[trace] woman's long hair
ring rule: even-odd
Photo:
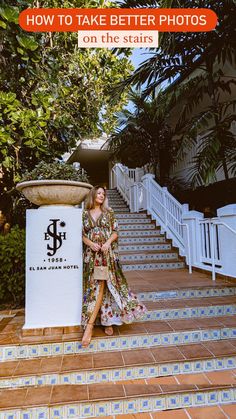
[[[108,201],[106,189],[102,186],[97,185],[92,188],[86,198],[85,205],[85,209],[89,210],[94,208],[95,206],[95,201],[98,189],[103,189],[105,194],[105,198],[102,205],[101,206],[101,210],[104,212],[111,210],[111,209],[108,205]]]

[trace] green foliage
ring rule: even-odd
[[[90,182],[86,172],[81,169],[76,169],[72,166],[68,164],[61,162],[48,163],[44,162],[40,162],[31,172],[28,171],[23,174],[21,181],[40,180],[67,180],[83,182]]]
[[[119,82],[129,75],[133,68],[129,60],[130,51],[115,53],[108,49],[78,49],[77,44],[77,33],[27,33],[18,26],[18,16],[20,11],[29,7],[35,7],[37,2],[31,0],[9,1],[1,2],[0,15],[0,41],[1,45],[0,70],[0,158],[3,177],[0,182],[0,193],[14,197],[14,187],[26,170],[31,170],[41,161],[50,162],[61,157],[64,153],[69,151],[76,146],[77,142],[85,137],[94,138],[103,132],[110,133],[116,123],[115,113],[121,109],[126,100],[126,91],[111,103],[110,89],[113,84]],[[112,7],[114,3],[101,0],[68,0],[63,3],[63,7]],[[62,7],[62,2],[55,0],[42,0],[39,7]]]
[[[1,279],[0,284],[0,304],[10,303],[12,307],[18,306],[22,304],[24,300],[25,272],[25,231],[20,229],[18,226],[14,226],[8,234],[4,236],[0,235],[0,246],[1,250],[0,255],[0,275]]]

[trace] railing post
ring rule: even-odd
[[[220,254],[220,258],[222,265],[222,271],[228,275],[236,276],[236,235],[232,232],[226,227],[222,225],[219,225],[219,236]],[[234,230],[236,230],[236,204],[232,204],[221,208],[217,210],[218,220],[222,222]]]
[[[163,198],[164,214],[164,218],[165,226],[169,225],[168,224],[168,220],[167,213],[166,208],[167,210],[166,192],[168,192],[168,191],[167,187],[162,187],[163,194]]]
[[[144,186],[146,193],[146,209],[151,212],[152,212],[151,205],[151,182],[155,177],[154,175],[150,174],[145,174],[141,179],[142,182]]]
[[[136,212],[136,185],[134,184],[132,185],[131,186],[129,191],[130,193],[130,211],[132,212]]]
[[[210,225],[210,236],[211,252],[212,270],[212,279],[214,282],[216,278],[215,267],[215,244],[214,239],[215,241],[214,228],[215,228],[212,222]]]
[[[199,220],[203,220],[203,213],[196,211],[189,211],[183,214],[183,223],[188,225],[189,231],[189,241],[190,243],[188,244],[187,236],[187,232],[185,230],[184,233],[184,237],[185,249],[188,250],[188,246],[190,245],[190,250],[191,260],[193,265],[199,265],[200,263],[201,251],[201,236]]]

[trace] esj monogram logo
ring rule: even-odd
[[[48,256],[54,256],[59,248],[62,246],[63,240],[66,240],[66,232],[59,232],[58,229],[58,225],[60,225],[60,227],[65,227],[66,223],[64,221],[60,221],[60,219],[51,219],[48,221],[52,221],[52,223],[48,225],[47,230],[48,231],[44,233],[44,240],[51,240],[51,244],[47,244],[47,250],[49,250],[47,253]]]

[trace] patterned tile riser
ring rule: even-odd
[[[112,208],[114,209],[114,208],[122,206],[126,206],[128,209],[128,205],[125,205],[127,204],[123,201],[118,199],[117,200],[113,200],[109,199],[108,201],[108,205]]]
[[[150,224],[151,222],[151,220],[149,219],[140,219],[130,218],[127,222],[127,219],[120,219],[119,221],[119,225],[122,225],[128,222],[128,223],[133,224],[137,224],[141,223]]]
[[[184,268],[185,266],[184,262],[175,262],[177,263],[165,262],[167,263],[162,263],[154,264],[156,263],[143,264],[139,264],[131,265],[133,264],[126,265],[123,263],[122,262],[122,267],[124,271],[141,270],[159,270],[173,269]]]
[[[120,224],[119,226],[119,230],[121,231],[126,230],[136,230],[140,229],[145,230],[155,230],[156,226],[153,224],[144,224],[138,223],[140,224],[130,225],[132,224],[124,225]]]
[[[91,370],[58,374],[59,373],[27,376],[0,380],[0,389],[38,386],[51,385],[76,384],[91,384],[111,382],[118,382],[124,380],[146,379],[154,377],[163,377],[172,375],[209,372],[214,371],[231,370],[236,367],[236,356],[227,356],[225,357],[221,357],[190,361],[181,361],[161,363],[157,364],[131,367],[115,368],[100,370]]]
[[[141,237],[152,236],[156,237],[161,236],[160,230],[141,230],[139,231],[135,230],[131,231],[125,230],[120,230],[119,235],[119,236],[121,239],[125,237],[134,236],[141,238]],[[163,235],[162,236],[163,238]]]
[[[123,213],[127,213],[128,215],[129,211],[126,207],[121,207],[117,209],[113,208],[116,214],[116,211],[119,211]],[[119,223],[119,220],[118,221]]]
[[[154,292],[148,292],[138,293],[139,299],[145,301],[150,301],[171,299],[176,298],[176,299],[189,298],[209,297],[214,296],[219,296],[236,295],[236,287],[230,287],[226,288],[219,288],[197,289],[192,289],[174,290]]]
[[[130,245],[138,243],[152,243],[150,244],[159,243],[165,243],[166,241],[164,237],[159,235],[155,237],[124,237],[124,235],[121,235],[123,236],[119,238],[119,244],[121,245],[126,244],[130,244]]]
[[[145,250],[143,251],[152,250],[171,250],[171,245],[169,244],[154,244],[148,245],[148,244],[146,245],[133,245],[119,246],[119,250],[120,252],[129,251],[136,251]]]
[[[145,214],[134,213],[131,213],[127,214],[116,214],[116,218],[117,218],[119,222],[120,219],[124,219],[128,220],[134,218],[142,219],[146,219],[147,215]]]
[[[178,254],[176,253],[168,253],[162,252],[164,253],[153,253],[143,254],[141,253],[124,255],[120,255],[120,261],[125,264],[125,262],[130,261],[135,261],[139,262],[149,260],[154,260],[171,259],[176,259],[178,258]]]
[[[115,212],[116,209],[118,209],[122,207],[128,208],[129,209],[128,205],[124,202],[120,201],[121,202],[116,202],[112,204],[110,201],[109,204]]]
[[[104,416],[114,416],[122,414],[134,414],[140,412],[152,412],[192,407],[208,406],[212,406],[220,404],[234,403],[236,400],[236,388],[224,388],[226,389],[205,390],[193,392],[166,394],[155,396],[130,398],[129,399],[84,403],[79,403],[67,404],[62,406],[42,407],[18,410],[6,410],[0,412],[0,419],[73,419],[79,419]]]
[[[33,345],[11,346],[0,346],[0,361],[5,361],[52,356],[57,355],[83,353],[91,353],[98,352],[119,350],[139,348],[149,348],[152,346],[164,346],[194,343],[213,340],[234,339],[236,338],[236,328],[232,327],[222,327],[213,329],[197,330],[174,332],[159,333],[147,335],[142,335],[122,337],[102,338],[94,338],[88,348],[81,348],[81,342],[76,341],[60,343],[54,343]]]
[[[210,318],[220,316],[232,316],[236,314],[236,305],[230,304],[232,305],[207,306],[186,308],[180,309],[171,309],[155,310],[149,311],[141,321],[144,322],[148,321],[165,320],[163,321],[170,320],[183,319],[206,318]]]

